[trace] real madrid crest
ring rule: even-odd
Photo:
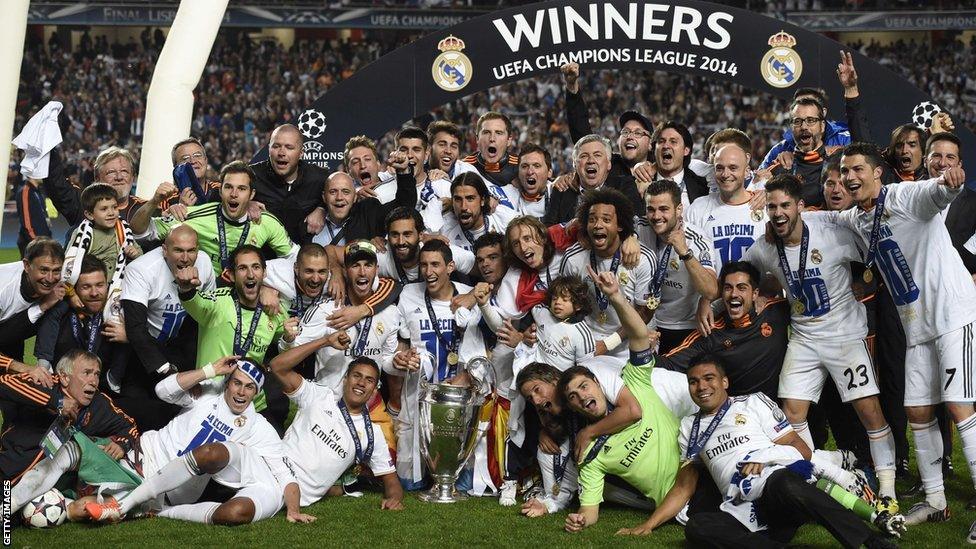
[[[570,341],[568,337],[564,336],[565,337],[561,338],[559,343],[561,347],[567,347],[570,343]]]
[[[381,322],[377,322],[376,327],[375,329],[377,334],[381,335],[385,332],[385,327],[383,323]]]
[[[432,74],[434,82],[437,86],[446,91],[453,92],[463,89],[469,82],[473,74],[473,67],[470,60],[462,51],[465,47],[465,43],[460,38],[450,35],[438,43],[437,47],[442,53],[434,59],[432,67]]]
[[[672,257],[669,262],[669,268],[674,271],[677,271],[679,268],[679,264],[677,259]]]
[[[246,416],[240,415],[234,421],[235,425],[240,428],[240,427],[244,427],[244,426],[246,422]]]
[[[762,220],[763,216],[763,211],[761,210],[751,210],[750,214],[753,221],[758,222]]]
[[[736,414],[735,419],[735,424],[738,426],[745,425],[746,423],[746,417],[742,414]]]
[[[811,263],[819,265],[822,261],[823,257],[821,252],[817,249],[813,249],[811,253]]]
[[[619,278],[619,283],[623,285],[623,284],[627,284],[629,279],[629,276],[627,271],[621,271],[618,278]]]
[[[760,69],[761,74],[765,81],[773,87],[786,88],[795,84],[800,78],[802,71],[802,61],[799,55],[793,48],[797,43],[794,37],[784,31],[780,32],[770,37],[767,43],[771,48],[762,59]]]

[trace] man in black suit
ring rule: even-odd
[[[677,182],[682,192],[682,202],[685,207],[701,196],[707,196],[709,192],[708,184],[706,178],[697,174],[689,168],[693,143],[693,139],[688,128],[683,123],[673,120],[669,120],[659,124],[655,129],[651,139],[652,143],[655,172],[654,180],[668,179]]]
[[[547,226],[570,221],[576,214],[577,207],[583,195],[587,191],[606,188],[618,190],[626,197],[636,211],[643,211],[643,205],[632,175],[614,176],[611,172],[612,147],[609,140],[596,134],[591,134],[583,137],[576,142],[573,149],[573,159],[575,168],[574,183],[564,190],[552,189],[550,197],[549,206],[542,222]]]

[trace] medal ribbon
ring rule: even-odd
[[[877,250],[880,239],[880,234],[881,222],[884,212],[884,204],[887,191],[887,186],[881,188],[875,204],[875,208],[868,252],[865,264],[866,270],[870,270],[874,264]]]
[[[372,427],[372,422],[367,409],[363,411],[362,416],[364,424],[364,429],[366,433],[367,444],[364,452],[352,418],[344,402],[341,398],[338,403],[338,407],[346,424],[354,443],[356,456],[355,462],[361,464],[366,463],[370,460],[374,446],[374,433]]]
[[[372,316],[367,316],[356,326],[359,331],[359,335],[356,343],[352,350],[353,352],[352,357],[358,357],[363,356],[363,354],[367,345],[369,332],[370,331],[373,318]]]
[[[668,273],[667,274],[668,263],[673,249],[672,245],[668,244],[662,253],[655,270],[650,289],[653,296],[660,299],[660,297],[664,281],[666,280]]]
[[[798,275],[794,276],[789,264],[786,254],[783,240],[779,238],[775,239],[781,269],[783,272],[791,294],[798,301],[806,305],[803,297],[802,288],[807,258],[807,254],[809,243],[809,229],[807,225],[803,223],[799,256]]]
[[[89,332],[86,339],[82,337],[81,330],[81,325],[77,313],[71,313],[70,318],[71,326],[74,338],[79,345],[85,345],[86,350],[91,353],[95,353],[96,341],[99,334],[99,330],[101,326],[103,315],[99,314],[93,315],[89,322]]]
[[[225,222],[221,207],[217,207],[217,218],[218,240],[219,247],[220,263],[223,268],[230,268],[228,248],[227,244]],[[250,221],[246,220],[243,224],[241,236],[235,249],[245,243],[249,232]]]
[[[253,339],[259,324],[262,311],[262,306],[260,302],[257,303],[253,313],[249,329],[243,343],[241,342],[242,330],[242,307],[239,301],[235,299],[234,301],[236,312],[237,323],[235,327],[234,340],[234,354],[242,357],[246,356],[253,342]]]
[[[706,430],[699,436],[701,412],[698,412],[695,417],[689,439],[686,455],[688,460],[694,459],[702,450],[707,442],[710,438],[731,406],[732,398],[727,398],[725,402],[719,409],[706,428]]]
[[[553,455],[553,468],[555,480],[555,485],[552,490],[554,494],[558,494],[563,478],[564,478],[568,463],[572,450],[563,457],[561,451]]]
[[[605,434],[596,438],[592,445],[590,450],[584,458],[579,464],[578,468],[581,469],[588,463],[597,457],[601,448],[605,445],[605,444],[612,434]],[[614,409],[615,407],[608,399],[607,404],[607,412],[608,416]]]
[[[598,306],[601,311],[605,311],[609,305],[609,300],[594,283],[594,287],[597,298]],[[621,253],[619,249],[614,255],[611,262],[610,271],[615,275],[616,275],[621,259]],[[590,255],[590,264],[594,272],[599,272],[598,263],[595,253],[591,250]]]
[[[459,327],[455,321],[451,341],[447,341],[445,336],[440,329],[436,315],[433,308],[429,292],[425,291],[424,297],[428,315],[434,331],[441,345],[446,349],[448,354],[452,353],[456,353],[461,339],[461,335]],[[438,376],[440,380],[446,379],[456,375],[457,365],[447,365],[447,371],[444,375]],[[456,288],[454,288],[454,296],[458,293]]]
[[[473,247],[476,239],[471,231],[461,227],[462,232],[472,247]],[[490,222],[490,218],[486,215],[482,213],[483,219],[483,225],[485,228],[485,234],[491,231]],[[460,220],[459,225],[460,227]]]

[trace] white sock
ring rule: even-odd
[[[214,512],[219,508],[220,504],[215,502],[200,502],[200,503],[180,505],[167,508],[160,512],[157,516],[168,518],[207,524],[212,524],[212,517]]]
[[[815,448],[810,431],[809,432],[808,424],[805,420],[804,422],[791,423],[791,425],[795,431],[807,445],[812,452]]]
[[[75,442],[69,441],[60,447],[52,458],[44,458],[34,467],[23,475],[19,482],[12,487],[10,495],[11,501],[10,513],[13,514],[30,501],[50,490],[65,473],[77,467],[80,459],[80,450]]]
[[[195,462],[192,452],[188,452],[184,456],[174,459],[165,465],[154,475],[146,480],[129,494],[119,501],[121,513],[125,514],[135,507],[160,495],[181,486],[200,473]]]
[[[963,453],[968,463],[971,477],[976,486],[976,414],[974,414],[957,424],[957,429],[961,440]]]
[[[879,491],[881,496],[896,497],[895,488],[895,442],[890,428],[887,424],[880,429],[867,431],[871,456],[879,482]]]
[[[915,443],[916,458],[921,479],[926,496],[926,501],[933,507],[937,509],[943,509],[947,506],[944,490],[944,482],[942,470],[943,442],[936,418],[925,424],[909,423]]]
[[[813,467],[814,476],[825,478],[845,488],[849,488],[857,482],[857,478],[853,473],[842,468],[835,463],[831,452],[820,450],[814,450],[811,460]]]

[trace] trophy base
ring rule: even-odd
[[[453,503],[468,499],[467,495],[457,490],[453,484],[435,484],[428,490],[419,494],[418,498],[422,501],[432,503]]]

